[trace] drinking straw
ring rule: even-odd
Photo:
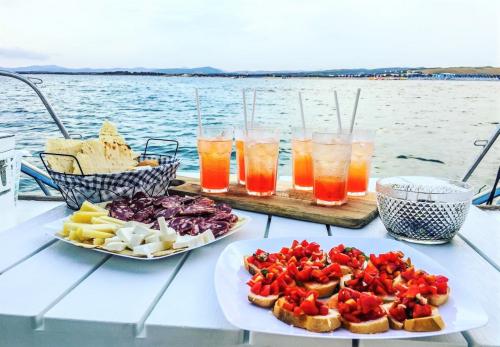
[[[198,88],[195,88],[195,92],[196,104],[197,108],[198,120],[199,134],[202,135],[202,124],[200,107],[199,96],[198,92]]]
[[[350,133],[354,132],[353,131],[355,120],[357,109],[358,104],[361,90],[359,87],[357,90],[354,107],[351,121],[350,128]]]
[[[340,132],[342,131],[341,116],[339,106],[337,91],[335,89],[334,91],[334,96],[336,108],[337,117],[339,133]]]
[[[256,89],[254,89],[253,94],[253,103],[251,119],[251,128],[253,128],[254,124],[255,109],[256,103]]]
[[[306,129],[305,121],[304,110],[303,108],[302,95],[300,91],[298,93],[299,99],[300,111],[302,124],[302,128],[303,128],[305,134],[305,127]]]
[[[247,113],[246,96],[245,91],[243,88],[242,90],[243,104],[244,122],[245,132],[248,136],[248,126],[247,121],[248,123],[247,117]]]

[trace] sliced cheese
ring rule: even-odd
[[[110,243],[117,242],[122,242],[122,240],[117,236],[113,236],[115,237],[107,238],[104,240],[104,244],[106,245]]]
[[[129,243],[133,233],[134,233],[134,228],[121,228],[117,230],[116,235],[121,241],[127,244]]]
[[[153,253],[168,249],[168,245],[167,245],[163,242],[156,242],[152,243],[149,243],[134,247],[133,250],[133,255],[152,257]]]
[[[123,242],[109,242],[103,246],[103,248],[109,251],[115,251],[120,252],[124,250],[126,248],[126,244]]]
[[[146,237],[156,233],[158,231],[151,229],[147,228],[141,225],[135,225],[133,229],[133,233],[140,235],[144,235],[144,237]]]
[[[127,245],[130,249],[134,249],[133,248],[140,245],[144,240],[144,235],[136,234],[132,234]]]
[[[153,243],[163,241],[160,238],[160,234],[158,233],[156,233],[149,236],[144,239],[145,243]]]

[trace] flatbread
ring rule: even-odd
[[[67,154],[76,156],[81,150],[84,141],[80,140],[66,139],[53,138],[47,140],[45,151],[49,153]],[[52,170],[57,172],[72,173],[73,169],[74,159],[70,157],[66,157],[49,155],[46,156],[48,164]]]

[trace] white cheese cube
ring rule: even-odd
[[[160,239],[160,234],[158,233],[156,233],[149,236],[144,239],[146,244],[149,243],[153,243],[162,241],[164,241]]]
[[[130,221],[128,222],[127,222],[122,226],[126,227],[130,227],[141,226],[145,228],[151,228],[149,227],[153,224],[148,224],[140,222],[134,221]]]
[[[123,242],[127,244],[129,243],[134,230],[135,229],[131,227],[127,227],[125,228],[121,228],[116,232],[116,236]]]
[[[133,249],[135,247],[140,245],[144,240],[144,235],[136,234],[132,234],[127,244],[129,248]]]
[[[199,235],[202,236],[204,243],[207,244],[213,242],[215,240],[215,236],[214,236],[212,231],[211,230],[207,230],[201,234]]]
[[[117,242],[122,242],[122,241],[119,237],[115,236],[114,237],[108,238],[107,237],[104,241],[104,245],[107,245],[108,243]]]
[[[147,243],[133,248],[133,254],[136,255],[140,255],[144,256],[151,257],[153,253],[161,251],[166,249],[166,245],[162,242],[156,242],[154,243]]]
[[[176,241],[174,242],[173,247],[175,249],[196,247],[200,243],[200,239],[199,236],[201,235],[193,236],[189,235],[185,235],[183,236],[178,236]]]
[[[145,227],[140,225],[136,225],[133,229],[133,233],[136,234],[140,235],[144,235],[144,237],[150,236],[150,235],[155,233],[156,231]]]
[[[123,242],[117,241],[119,242],[110,242],[104,245],[103,248],[109,251],[116,251],[120,252],[124,250],[126,248],[126,244]]]

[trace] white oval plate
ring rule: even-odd
[[[181,254],[188,251],[205,246],[218,241],[227,237],[239,231],[245,225],[250,221],[250,217],[237,213],[231,212],[238,216],[238,222],[225,234],[208,243],[199,246],[181,249],[175,252],[169,254],[158,256],[151,257],[151,258],[135,256],[127,254],[123,254],[109,251],[104,249],[96,248],[89,245],[86,247],[79,243],[76,243],[61,236],[57,233],[62,229],[63,224],[68,218],[68,217],[54,221],[43,226],[49,230],[50,230],[49,234],[59,240],[64,242],[78,247],[85,248],[95,251],[112,255],[122,257],[148,261],[153,260],[163,259],[174,255]]]
[[[483,326],[487,323],[488,317],[482,308],[469,294],[462,284],[465,280],[455,276],[424,254],[398,241],[386,239],[354,238],[342,237],[309,237],[307,241],[316,241],[326,251],[340,243],[358,248],[367,254],[374,253],[382,253],[393,250],[402,250],[415,266],[433,274],[442,274],[449,278],[451,294],[447,303],[438,308],[446,326],[443,330],[435,332],[410,332],[402,330],[390,330],[386,332],[377,334],[355,334],[343,328],[329,333],[317,333],[294,327],[286,324],[274,317],[270,310],[258,307],[249,303],[247,297],[249,289],[246,283],[251,277],[243,266],[243,256],[251,254],[258,248],[271,252],[277,252],[284,246],[289,246],[295,238],[277,238],[237,241],[227,246],[218,259],[215,271],[215,287],[218,300],[226,319],[235,326],[245,330],[265,333],[295,336],[305,336],[319,338],[344,339],[389,339],[410,338],[440,335],[463,331]]]

